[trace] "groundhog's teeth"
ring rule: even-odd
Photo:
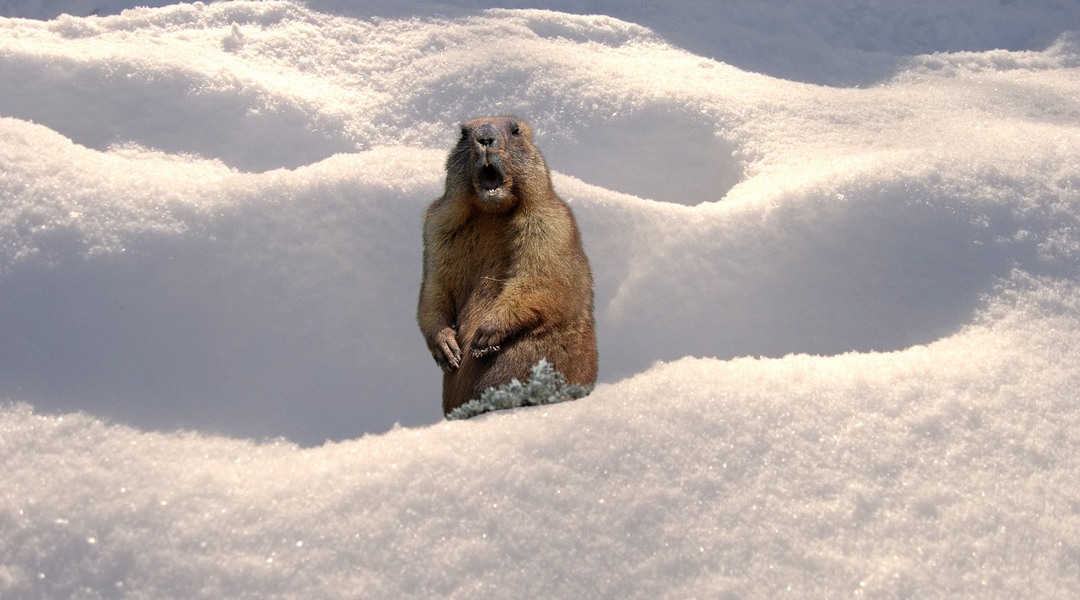
[[[498,190],[496,189],[491,189],[487,190],[488,195],[492,196],[496,195],[496,194]]]

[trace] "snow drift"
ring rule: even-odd
[[[940,596],[1065,597],[1080,592],[1078,333],[1080,329],[1080,15],[1062,4],[1026,2],[1022,29],[1005,27],[1014,4],[989,9],[977,22],[938,19],[934,37],[902,18],[842,36],[826,24],[881,23],[885,12],[854,13],[822,0],[823,22],[743,12],[752,35],[714,15],[731,40],[778,30],[797,52],[767,54],[758,74],[677,48],[662,23],[534,10],[471,11],[400,4],[374,15],[329,3],[235,2],[134,9],[109,17],[0,20],[0,247],[0,446],[0,591],[5,597],[717,597]],[[441,189],[442,161],[463,118],[509,111],[530,119],[559,191],[575,210],[594,272],[602,384],[584,400],[439,424],[439,377],[413,321],[420,259],[419,215]],[[824,87],[794,80],[849,84],[871,79],[868,89]],[[701,12],[687,1],[674,14]]]

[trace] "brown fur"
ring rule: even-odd
[[[424,262],[417,321],[433,356],[444,371],[443,394],[444,414],[479,395],[487,388],[517,380],[527,382],[530,368],[544,358],[572,384],[591,385],[597,374],[597,350],[594,330],[592,276],[571,209],[554,193],[546,163],[532,142],[529,125],[513,117],[473,119],[462,124],[462,136],[448,157],[445,194],[430,205],[424,216]]]

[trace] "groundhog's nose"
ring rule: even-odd
[[[481,146],[490,147],[498,147],[498,135],[496,129],[490,124],[485,124],[476,129],[475,134],[475,139]]]

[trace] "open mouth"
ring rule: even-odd
[[[503,177],[499,171],[494,166],[489,164],[480,168],[478,175],[478,179],[481,187],[487,194],[492,195],[496,194],[503,184]]]

